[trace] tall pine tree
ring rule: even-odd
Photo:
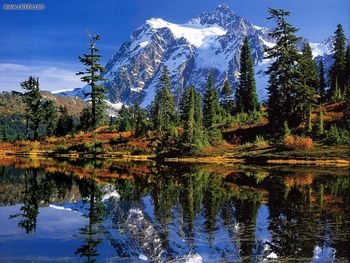
[[[184,134],[182,140],[182,144],[185,146],[189,146],[192,148],[200,148],[201,140],[203,136],[202,125],[201,121],[202,119],[201,98],[200,94],[196,92],[194,86],[189,86],[191,87],[186,88],[182,97],[180,104],[181,122],[184,129]]]
[[[72,132],[73,130],[73,120],[72,116],[69,115],[67,107],[64,106],[60,106],[59,109],[59,117],[57,122],[56,133],[57,136],[64,136]]]
[[[345,88],[345,95],[347,99],[350,95],[350,42],[347,46],[345,58],[345,68],[344,72]]]
[[[345,100],[345,117],[346,121],[345,126],[346,124],[346,129],[350,130],[350,44],[348,44],[346,52],[346,62],[345,71],[346,81]]]
[[[298,96],[295,97],[296,106],[297,106],[296,110],[302,115],[302,121],[309,121],[311,117],[312,108],[314,107],[317,101],[317,97],[316,92],[318,88],[319,84],[318,80],[317,67],[313,59],[311,48],[308,43],[304,43],[302,54],[301,59],[300,57],[299,63],[300,79],[301,85],[295,86],[299,89],[296,90]]]
[[[57,118],[58,120],[57,112],[57,108],[54,101],[52,100],[45,100],[42,105],[43,113],[43,120],[46,125],[46,135],[49,136],[53,136],[55,133],[57,125]]]
[[[221,103],[222,108],[225,110],[226,114],[232,115],[234,108],[234,103],[232,99],[232,89],[227,79],[224,81],[224,85],[221,91],[222,100]]]
[[[325,101],[326,97],[326,82],[325,78],[324,65],[323,60],[321,57],[319,64],[319,83],[318,92],[320,96],[320,101],[321,103]]]
[[[256,85],[254,75],[254,67],[251,54],[251,50],[249,44],[247,36],[243,42],[241,49],[240,66],[240,72],[239,85],[236,92],[236,108],[237,112],[244,112],[248,113],[259,109],[258,98],[256,91]]]
[[[23,95],[23,100],[27,107],[26,115],[27,119],[27,124],[33,131],[34,136],[34,140],[37,140],[39,135],[39,126],[42,121],[43,117],[42,102],[42,96],[40,92],[39,85],[39,79],[32,76],[30,76],[28,80],[25,81],[20,84],[25,91]]]
[[[345,71],[344,73],[345,67],[345,37],[343,28],[341,24],[339,24],[336,29],[334,38],[333,42],[334,52],[334,62],[331,68],[330,73],[330,87],[329,94],[330,98],[334,98],[338,97],[337,92],[343,94],[345,90]]]
[[[90,96],[91,104],[91,116],[92,118],[91,123],[92,127],[91,128],[95,129],[103,117],[106,106],[106,102],[105,102],[107,90],[102,86],[97,83],[105,79],[100,74],[105,70],[99,63],[101,56],[99,53],[99,50],[96,46],[96,42],[101,39],[99,35],[95,35],[93,36],[89,35],[89,49],[90,53],[79,57],[79,59],[86,67],[86,71],[82,72],[78,72],[77,75],[82,75],[81,80],[91,87],[91,92],[85,95]]]
[[[176,130],[177,119],[176,110],[174,99],[174,97],[170,89],[170,81],[168,68],[164,67],[162,74],[160,78],[160,86],[157,92],[154,100],[151,106],[151,119],[153,124],[153,128],[161,138],[165,139],[169,139],[173,138],[176,134],[175,130]]]
[[[302,121],[306,111],[303,99],[306,99],[302,96],[297,100],[299,93],[303,91],[304,86],[300,80],[300,74],[299,67],[300,55],[295,47],[300,38],[295,35],[298,30],[286,21],[286,17],[290,15],[290,12],[279,9],[273,9],[269,8],[270,17],[267,19],[274,19],[277,25],[277,26],[268,34],[276,40],[276,45],[266,50],[267,53],[266,58],[274,59],[272,63],[269,67],[266,73],[269,74],[269,81],[268,92],[269,96],[268,101],[268,105],[269,123],[273,129],[280,129],[286,120],[290,126],[296,126]]]
[[[218,122],[220,118],[220,107],[217,92],[214,86],[213,77],[213,75],[211,71],[208,76],[207,82],[207,86],[206,93],[205,91],[203,102],[204,100],[203,111],[203,126],[208,129],[211,129],[215,127]]]

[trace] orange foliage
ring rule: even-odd
[[[301,186],[302,185],[311,185],[313,182],[313,175],[310,173],[305,173],[307,174],[302,174],[291,176],[286,177],[284,181],[285,185],[289,187],[291,187],[295,185]]]
[[[290,136],[288,136],[284,139],[283,144],[286,149],[293,150],[308,150],[312,149],[313,145],[313,140],[309,137]]]

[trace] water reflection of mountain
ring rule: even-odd
[[[76,254],[91,262],[98,259],[101,240],[107,240],[116,251],[116,257],[138,261],[143,260],[166,261],[175,259],[181,263],[190,258],[194,261],[213,262],[222,259],[229,261],[249,261],[258,262],[267,258],[283,258],[319,261],[348,258],[349,220],[349,178],[346,170],[303,167],[284,168],[256,167],[191,166],[183,165],[170,166],[153,163],[140,163],[78,160],[72,161],[38,160],[34,162],[24,159],[10,160],[0,168],[0,188],[13,190],[0,192],[0,204],[5,205],[21,203],[22,207],[16,217],[21,219],[19,226],[27,232],[35,231],[36,218],[40,207],[49,205],[53,208],[66,209],[79,212],[88,219],[87,226],[77,230],[77,237],[83,242],[76,250]]]

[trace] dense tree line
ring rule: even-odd
[[[263,111],[257,97],[254,69],[249,38],[245,38],[240,49],[240,71],[237,83],[230,83],[227,78],[221,87],[215,87],[214,74],[209,70],[205,91],[203,96],[197,91],[200,87],[188,86],[181,95],[177,106],[171,88],[171,81],[168,69],[163,67],[154,99],[148,109],[143,109],[137,104],[129,106],[123,105],[116,116],[110,117],[110,128],[120,131],[132,131],[135,136],[144,136],[153,137],[156,151],[182,150],[191,151],[200,149],[207,146],[222,143],[222,129],[234,121],[242,124],[254,122],[261,116]],[[341,128],[349,128],[350,122],[350,46],[345,38],[342,26],[338,25],[333,38],[334,54],[334,62],[329,72],[325,72],[324,63],[321,58],[317,66],[310,46],[306,41],[300,51],[297,47],[302,39],[296,35],[297,29],[287,21],[290,12],[279,9],[269,9],[270,17],[276,24],[269,34],[277,44],[265,50],[265,57],[272,61],[266,73],[269,77],[268,90],[267,110],[270,129],[273,133],[277,132],[284,134],[291,129],[302,127],[306,134],[324,135],[323,111],[318,109],[317,125],[313,128],[312,112],[326,103],[342,100],[346,100],[346,121]],[[49,136],[63,136],[79,131],[91,131],[106,123],[106,89],[99,84],[103,79],[103,68],[99,63],[101,56],[96,45],[100,35],[89,36],[89,52],[78,58],[85,67],[85,71],[77,73],[91,89],[87,96],[90,102],[83,110],[78,119],[71,116],[65,107],[57,107],[55,103],[42,97],[39,87],[39,79],[32,76],[20,84],[25,92],[21,95],[27,107],[25,118],[27,139],[32,133],[34,141],[39,138],[39,130],[45,130],[41,134]],[[6,140],[6,125],[1,125],[0,130],[0,139]]]

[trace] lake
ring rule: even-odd
[[[269,166],[135,162],[119,160],[57,159],[2,158],[0,164],[0,262],[259,262],[264,261],[281,262],[349,262],[349,234],[350,212],[348,167],[296,166]]]

